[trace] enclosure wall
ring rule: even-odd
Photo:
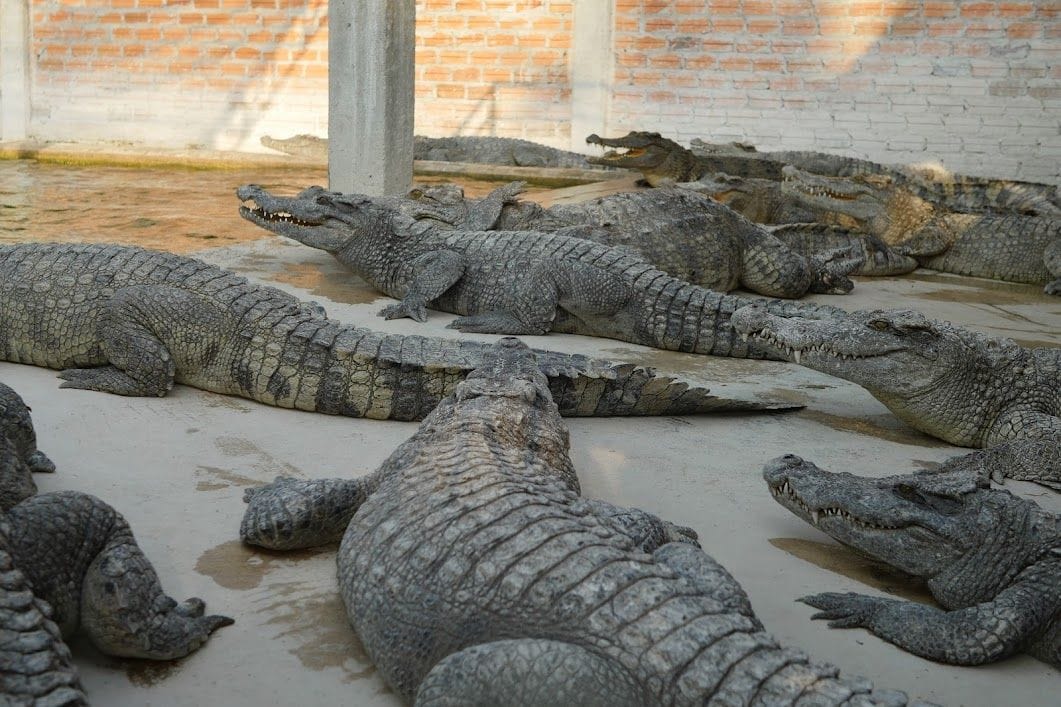
[[[743,140],[765,148],[816,148],[891,162],[936,161],[956,171],[1058,182],[1061,159],[1061,6],[1059,2],[788,0],[418,0],[416,30],[416,131],[426,135],[482,134],[523,137],[565,148],[582,141],[570,128],[580,87],[571,84],[573,43],[586,36],[610,36],[610,44],[578,51],[610,75],[600,124],[609,135],[648,128],[678,139]],[[118,140],[154,146],[258,150],[261,135],[325,134],[327,125],[327,4],[322,0],[22,0],[29,3],[30,90],[29,135],[46,140]],[[578,2],[612,3],[610,34],[579,32],[574,25]]]

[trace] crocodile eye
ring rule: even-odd
[[[906,501],[920,505],[927,505],[926,499],[921,494],[914,486],[907,484],[898,484],[893,491],[896,496]]]
[[[873,319],[868,322],[868,326],[872,329],[879,331],[885,331],[890,328],[890,324],[886,320],[880,319]]]

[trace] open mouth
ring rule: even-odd
[[[861,519],[839,507],[812,508],[798,496],[787,479],[779,484],[771,484],[769,488],[772,495],[775,499],[784,499],[783,505],[800,510],[810,518],[812,523],[817,526],[821,517],[840,517],[848,524],[854,527],[867,530],[895,530],[903,527],[898,525],[892,526],[877,524]]]
[[[290,212],[282,210],[272,211],[258,205],[253,199],[248,199],[240,208],[240,214],[245,218],[260,223],[286,223],[299,226],[310,227],[320,224],[301,219],[295,216]]]
[[[759,332],[745,333],[740,334],[741,338],[746,341],[750,338],[765,343],[778,350],[785,352],[799,365],[802,355],[807,353],[826,356],[846,361],[850,360],[874,358],[899,349],[867,354],[857,354],[841,351],[825,343],[801,347],[792,345],[767,328],[763,328]]]
[[[836,200],[856,200],[859,195],[835,190],[828,187],[808,184],[799,180],[798,178],[786,175],[783,180],[785,184],[790,186],[797,191],[804,195],[822,198],[828,198]]]

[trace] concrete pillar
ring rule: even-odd
[[[415,0],[329,0],[329,183],[332,190],[363,193],[374,196],[404,193],[411,186],[412,178],[414,102],[414,46]]]
[[[614,74],[613,30],[614,22],[614,0],[574,0],[574,10],[572,48],[572,91],[571,150],[581,152],[587,152],[585,138],[592,133],[607,135],[609,98]]]
[[[28,0],[0,0],[0,139],[6,141],[21,140],[27,137],[29,130],[30,104],[29,95],[29,23]]]

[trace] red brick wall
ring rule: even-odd
[[[890,161],[937,160],[956,170],[1061,181],[1061,4],[1057,1],[891,0],[614,0],[614,81],[606,124],[609,135],[648,127],[678,138],[743,139],[767,148],[819,148]],[[197,144],[226,149],[256,149],[261,134],[327,133],[327,6],[324,0],[30,0],[32,31],[32,131],[45,139],[117,139],[163,146]],[[417,0],[416,131],[426,134],[491,134],[526,137],[566,148],[570,142],[573,0]]]

